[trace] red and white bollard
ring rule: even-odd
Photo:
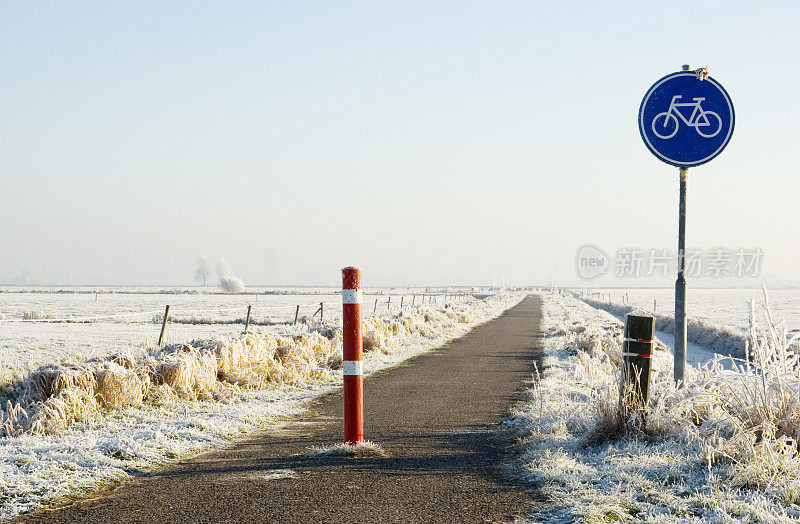
[[[362,365],[363,345],[362,322],[362,273],[360,268],[354,267],[347,267],[342,269],[343,335],[343,353],[344,425],[344,440],[346,444],[355,444],[364,440],[363,418],[363,380]]]

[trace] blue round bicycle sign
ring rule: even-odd
[[[690,167],[704,164],[719,155],[729,142],[733,133],[735,117],[733,105],[728,94],[722,86],[710,76],[701,81],[693,71],[684,71],[667,75],[654,84],[646,93],[639,109],[639,130],[647,148],[662,161],[678,167]]]

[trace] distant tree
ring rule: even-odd
[[[227,293],[239,293],[245,291],[245,286],[242,280],[235,275],[231,265],[226,259],[221,257],[217,263],[217,273],[219,281],[219,285],[222,290]]]
[[[28,267],[21,270],[20,281],[24,284],[30,285],[38,283],[39,279],[38,272],[33,268]]]
[[[220,257],[217,261],[216,266],[216,271],[217,275],[220,280],[224,277],[233,275],[233,269],[231,265],[224,257]]]
[[[198,283],[202,282],[203,286],[207,286],[207,280],[211,273],[211,261],[207,256],[203,255],[198,258],[197,265],[195,272],[194,278]]]
[[[220,287],[224,292],[229,293],[240,293],[245,290],[245,286],[243,282],[240,278],[231,275],[229,276],[221,277],[219,283]]]

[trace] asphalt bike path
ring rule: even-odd
[[[364,382],[365,438],[380,445],[386,456],[355,457],[335,455],[310,455],[310,447],[329,447],[342,441],[342,390],[325,395],[310,404],[308,413],[288,424],[286,430],[272,431],[230,447],[188,459],[105,490],[95,497],[55,509],[42,510],[19,519],[26,522],[108,523],[113,522],[204,522],[225,523],[244,522],[319,523],[508,522],[529,512],[536,504],[530,487],[518,482],[516,439],[512,431],[500,425],[531,382],[535,362],[542,370],[541,299],[533,294],[508,311],[440,349],[410,359],[399,366],[369,375]]]

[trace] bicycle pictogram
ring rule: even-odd
[[[669,139],[676,135],[680,126],[680,121],[690,127],[694,127],[698,134],[705,138],[711,138],[717,135],[722,129],[722,120],[718,114],[712,111],[706,111],[700,106],[705,97],[693,98],[694,102],[677,102],[683,95],[675,95],[672,99],[668,110],[657,114],[652,121],[651,127],[656,136],[662,139]],[[692,108],[690,118],[686,118],[679,108]]]

